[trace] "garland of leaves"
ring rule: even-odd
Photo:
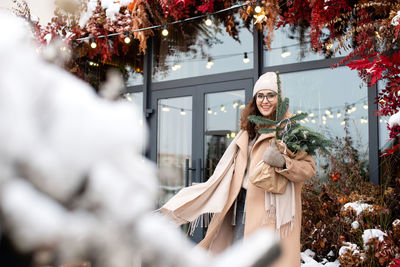
[[[247,118],[252,122],[259,125],[267,125],[267,127],[261,128],[259,131],[260,134],[267,133],[275,133],[275,140],[282,140],[292,152],[296,153],[300,150],[304,151],[311,155],[314,155],[319,148],[322,152],[329,154],[327,147],[331,146],[332,141],[325,139],[323,135],[314,131],[307,127],[301,125],[295,122],[307,117],[308,113],[300,113],[285,119],[289,106],[289,99],[285,97],[282,102],[281,89],[281,83],[279,75],[277,71],[278,101],[276,111],[276,119],[272,121],[261,116],[251,115]]]

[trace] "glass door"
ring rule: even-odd
[[[160,196],[158,205],[161,206],[181,189],[192,184],[206,181],[212,174],[216,166],[227,147],[239,131],[240,113],[250,96],[253,83],[252,79],[245,79],[228,82],[213,83],[188,87],[175,88],[152,91],[152,110],[154,114],[150,119],[150,158],[156,162],[159,170]],[[197,228],[192,239],[197,242],[201,240],[205,233],[205,229]]]
[[[188,184],[185,168],[187,161],[191,161],[192,155],[192,96],[185,96],[183,97],[177,97],[162,99],[158,99],[158,105],[157,150],[157,164],[159,169],[160,189],[160,197],[159,204],[162,205],[181,189]]]
[[[228,146],[239,131],[240,112],[245,106],[245,90],[243,89],[237,90],[214,93],[209,93],[205,94],[205,98],[204,109],[205,113],[204,130],[204,160],[205,164],[204,169],[204,180],[207,180],[213,173],[217,164]]]

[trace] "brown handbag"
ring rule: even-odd
[[[271,166],[262,160],[255,166],[253,171],[249,175],[249,181],[256,186],[265,190],[268,192],[276,194],[282,194],[285,192],[286,186],[289,180],[283,176],[275,171],[275,167]],[[285,154],[291,158],[295,158],[295,154],[286,147],[279,141],[277,141],[277,146],[280,151]],[[273,142],[276,140],[272,140]]]

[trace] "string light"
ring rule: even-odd
[[[363,107],[366,111],[368,109],[368,105],[366,104],[364,104]]]
[[[325,126],[326,125],[326,121],[325,120],[322,122]]]
[[[344,121],[343,121],[339,124],[344,125],[347,123]]]
[[[206,65],[206,68],[209,69],[214,65],[214,63],[211,57],[210,58],[209,56],[208,61]]]
[[[164,37],[168,36],[169,32],[166,25],[165,25],[162,31],[163,32],[161,32]]]
[[[309,117],[314,117],[314,113],[311,113],[310,112]]]
[[[129,44],[131,41],[130,35],[128,31],[127,33],[126,31],[124,40],[125,44]]]
[[[207,114],[212,114],[212,112],[211,108],[208,108],[207,112],[209,113]]]
[[[342,112],[338,111],[337,116],[337,118],[340,118],[342,114],[340,113]]]
[[[186,115],[186,113],[184,109],[181,109],[180,113],[182,116]]]
[[[90,45],[92,49],[94,49],[98,46],[97,45],[95,41],[95,39],[93,36],[91,39],[91,44]]]
[[[231,132],[231,136],[230,134],[231,138],[233,138],[237,135],[236,134],[235,132]]]
[[[170,110],[169,108],[164,106],[163,108],[162,106],[162,111],[167,112],[171,111]]]
[[[223,111],[225,111],[225,106],[223,105],[222,104],[220,110]]]
[[[313,119],[310,121],[314,124],[317,122],[315,121],[317,120]]]
[[[254,9],[255,13],[258,14],[262,11],[262,9],[260,5],[258,3],[257,5]]]
[[[238,102],[234,102],[233,104],[233,108],[236,109],[238,107],[239,103]]]
[[[246,64],[250,62],[250,58],[249,60],[248,55],[246,51],[244,54],[243,62]]]
[[[207,18],[205,21],[206,26],[210,27],[213,23],[209,14],[208,13]]]
[[[287,48],[288,47],[282,47],[282,51],[281,56],[283,58],[289,57],[291,54],[290,50],[289,52]]]
[[[300,110],[297,111],[298,115],[299,114],[303,112]]]
[[[242,103],[239,107],[239,109],[244,109],[245,105],[243,104]]]
[[[132,98],[130,97],[130,93],[125,93],[127,94],[124,94],[125,99],[129,101],[130,102],[132,102]]]
[[[229,140],[230,137],[230,134],[228,133],[227,132],[226,136]]]
[[[327,120],[327,118],[324,114],[324,116],[322,116],[322,120],[325,121]]]
[[[331,113],[331,111],[329,110],[325,110],[325,114],[327,114],[329,116]]]
[[[91,66],[98,67],[99,65],[99,64],[95,62],[89,61],[89,65]]]
[[[181,68],[181,65],[177,63],[172,66],[172,70],[175,71]]]
[[[217,112],[214,112],[214,115],[217,115]]]

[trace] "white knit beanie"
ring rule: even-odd
[[[274,72],[267,72],[259,77],[254,86],[253,92],[253,96],[254,96],[261,90],[266,90],[268,89],[276,92],[277,93],[278,93],[277,74]]]

